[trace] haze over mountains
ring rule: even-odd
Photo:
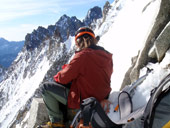
[[[24,45],[24,41],[17,41],[19,42],[13,41],[9,41],[3,38],[0,38],[0,65],[3,67],[8,68],[17,56],[19,52],[20,52]]]

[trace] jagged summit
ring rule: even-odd
[[[102,18],[102,11],[100,7],[96,6],[95,7],[90,9],[87,14],[84,20],[83,21],[84,25],[87,26],[93,22],[94,22],[94,20],[101,18]]]
[[[27,34],[25,38],[25,47],[28,49],[26,50],[33,49],[39,46],[42,41],[46,39],[49,35],[49,33],[48,29],[46,29],[43,27],[39,26],[37,30],[34,30],[31,34]]]
[[[90,9],[87,14],[87,15],[83,21],[83,22],[76,18],[75,16],[71,17],[70,17],[65,14],[59,18],[59,20],[54,24],[56,25],[49,25],[46,30],[46,28],[40,26],[37,30],[35,30],[31,33],[26,35],[25,40],[25,46],[27,50],[31,50],[39,46],[41,42],[53,36],[55,32],[56,31],[60,33],[61,37],[59,37],[62,41],[63,42],[67,40],[69,36],[74,36],[75,32],[79,27],[84,26],[88,26],[93,22],[100,18],[102,18],[102,11],[100,7],[95,6],[95,7]]]
[[[56,24],[56,29],[58,29],[60,31],[62,39],[64,40],[62,41],[66,41],[68,39],[69,35],[74,36],[76,30],[80,27],[84,25],[81,21],[74,16],[75,17],[70,17],[64,14],[56,23],[55,26]]]

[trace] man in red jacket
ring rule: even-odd
[[[63,110],[63,108],[67,108],[68,112],[67,113],[67,117],[73,118],[76,113],[79,109],[82,100],[89,97],[95,97],[103,105],[108,104],[107,99],[109,95],[111,90],[110,83],[111,75],[113,71],[112,55],[102,47],[96,45],[97,41],[94,32],[90,28],[86,27],[82,27],[76,32],[75,37],[75,41],[76,45],[79,50],[75,54],[73,58],[69,64],[63,66],[63,69],[57,73],[54,77],[55,83],[44,83],[42,86],[42,92],[44,101],[47,107],[47,110],[50,118],[50,122],[46,125],[40,128],[46,128],[50,127],[55,128],[60,128],[64,127],[64,121],[66,113],[66,109]],[[68,83],[72,83],[69,87]]]

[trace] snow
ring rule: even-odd
[[[103,35],[100,40],[99,45],[103,46],[107,50],[113,54],[114,71],[112,76],[111,81],[112,92],[109,99],[112,103],[110,107],[110,112],[108,115],[113,122],[119,120],[119,112],[112,111],[117,104],[117,98],[119,93],[119,89],[121,85],[125,73],[131,65],[131,58],[137,55],[139,50],[143,47],[145,41],[154,23],[155,17],[159,10],[160,0],[120,0],[115,6],[114,2],[110,5],[118,7],[123,9],[117,10],[113,7],[109,12],[107,17],[105,21],[100,28],[96,28],[95,33],[97,35]],[[34,76],[27,75],[27,76],[24,80],[22,77],[25,71],[17,68],[16,72],[18,72],[21,74],[15,84],[10,79],[0,84],[5,85],[0,87],[0,91],[3,88],[9,92],[10,96],[8,101],[5,105],[0,112],[1,117],[0,120],[0,127],[7,128],[15,120],[17,115],[22,108],[25,107],[26,102],[31,98],[41,82],[46,72],[50,66],[49,62],[46,57],[43,57],[39,64],[35,65],[36,67],[36,72]],[[170,61],[170,49],[166,54],[162,62],[154,64],[150,63],[146,66],[153,70],[143,82],[140,86],[137,87],[135,93],[132,98],[133,106],[133,110],[145,105],[150,97],[150,91],[159,84],[162,78],[166,76],[170,71],[167,67]],[[70,37],[65,43],[67,49],[72,49],[74,46],[74,37]],[[146,73],[146,67],[140,70],[140,76]],[[25,63],[23,59],[22,66],[27,67],[29,60]],[[19,59],[19,56],[24,56],[20,52],[16,60]],[[28,113],[24,120],[28,118],[30,113]],[[39,55],[43,55],[45,48]],[[15,127],[19,128],[22,126],[19,124]],[[7,87],[3,87],[6,85],[8,85]]]
[[[102,37],[99,43],[112,53],[113,53],[114,72],[112,76],[112,86],[113,90],[119,90],[120,86],[121,83],[125,73],[130,66],[131,64],[131,58],[137,55],[139,51],[144,44],[143,43],[148,35],[148,33],[152,27],[155,18],[154,18],[158,11],[159,5],[159,0],[158,0],[154,2],[145,10],[147,12],[142,12],[142,11],[144,7],[148,2],[148,0],[141,0],[143,1],[138,0],[134,1],[128,0],[125,2],[123,0],[124,4],[124,5],[123,9],[119,12],[117,17],[113,24],[110,26],[108,32],[103,36]],[[101,33],[100,30],[97,32]],[[114,13],[111,13],[112,16]],[[103,31],[102,28],[101,31]]]
[[[74,48],[75,43],[73,42],[75,42],[75,38],[71,36],[68,38],[69,39],[64,42],[66,45],[66,47],[68,51]]]

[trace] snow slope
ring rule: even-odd
[[[1,97],[0,102],[6,101],[5,102],[0,104],[4,104],[3,105],[0,111],[1,118],[0,119],[0,128],[7,128],[11,126],[11,125],[16,119],[19,113],[25,110],[26,106],[28,103],[31,97],[33,97],[35,92],[37,88],[39,88],[40,83],[42,82],[45,75],[51,66],[52,64],[48,58],[48,56],[47,52],[49,48],[49,40],[47,40],[43,43],[47,44],[43,48],[40,53],[37,48],[33,51],[34,57],[30,51],[23,50],[23,51],[19,53],[18,57],[16,58],[15,62],[19,62],[14,66],[15,70],[14,74],[10,74],[10,75],[7,80],[1,82],[0,89],[4,94],[1,94]],[[60,44],[60,49],[56,49],[54,53],[50,56],[52,58],[50,59],[57,58],[61,58],[59,57],[63,51],[62,50],[63,44]],[[68,40],[67,48],[71,49],[71,46]],[[29,66],[33,64],[33,67]],[[19,77],[16,78],[15,75]],[[31,68],[30,70],[28,69]]]
[[[11,77],[7,80],[1,83],[0,89],[6,89],[6,90],[8,93],[8,99],[7,103],[3,106],[0,112],[1,117],[0,120],[1,124],[0,127],[5,128],[6,128],[12,124],[9,123],[13,122],[18,112],[23,110],[21,109],[24,108],[28,100],[33,96],[36,89],[38,88],[39,84],[42,80],[50,65],[49,64],[46,57],[45,57],[38,66],[39,67],[34,66],[38,69],[35,70],[40,73],[36,73],[35,76],[29,77],[29,75],[27,75],[27,77],[23,79],[22,77],[24,73],[24,70],[20,69],[19,69],[15,72],[20,72],[20,75],[17,81],[16,80],[14,84],[12,81],[12,79]],[[18,65],[22,65],[24,69],[27,65],[28,65],[29,61],[25,62],[24,60]],[[20,54],[17,59],[19,59],[24,53],[20,53]],[[44,53],[44,51],[42,51],[39,55],[45,54]]]
[[[122,81],[125,73],[130,66],[131,64],[131,58],[137,55],[148,35],[151,28],[152,27],[154,18],[158,11],[159,7],[159,0],[154,1],[145,11],[146,12],[142,12],[143,8],[151,1],[145,0],[139,1],[141,0],[123,0],[124,5],[122,10],[119,13],[114,22],[109,28],[108,32],[101,38],[100,43],[103,46],[113,54],[114,72],[112,76],[112,86],[113,90],[119,90]],[[98,31],[103,31],[103,29],[98,29],[100,30],[95,30]],[[113,15],[112,11],[109,15]],[[107,17],[111,17],[113,16],[109,16]]]

